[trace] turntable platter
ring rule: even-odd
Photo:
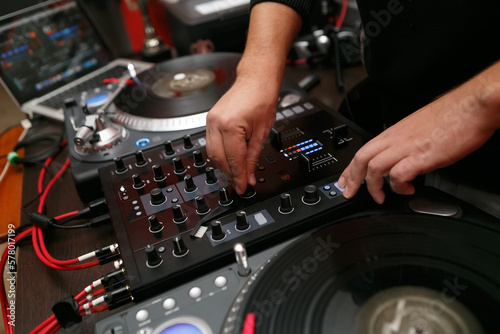
[[[386,215],[362,218],[334,224],[310,233],[282,251],[249,281],[236,299],[226,320],[225,328],[231,328],[233,333],[240,333],[245,319],[250,313],[254,319],[255,333],[415,333],[486,333],[495,332],[500,311],[500,267],[491,264],[500,262],[500,250],[496,242],[499,232],[454,219],[424,216]]]
[[[236,66],[241,56],[237,53],[213,53],[187,56],[160,63],[149,70],[139,74],[138,78],[141,84],[128,86],[116,99],[113,106],[110,110],[112,119],[126,128],[143,131],[176,131],[204,127],[206,123],[206,114],[232,85],[235,79]]]

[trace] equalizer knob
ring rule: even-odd
[[[199,168],[204,166],[206,165],[206,161],[205,161],[201,152],[202,151],[196,150],[194,151],[193,152],[194,166]]]
[[[133,175],[132,176],[133,184],[133,188],[136,189],[140,189],[144,187],[145,185],[145,183],[141,178],[139,174],[135,174]]]
[[[185,185],[184,190],[189,193],[193,192],[197,190],[197,187],[191,175],[187,174],[189,175],[185,175],[184,179]]]
[[[154,176],[154,180],[157,182],[161,182],[165,180],[166,178],[166,176],[163,171],[160,164],[156,164],[152,166],[152,168]]]
[[[223,230],[222,225],[220,221],[212,221],[211,223],[211,227],[212,233],[211,238],[215,241],[219,241],[223,240],[226,236],[226,235]]]
[[[158,220],[157,216],[153,215],[152,215],[148,218],[150,226],[149,229],[150,232],[155,233],[160,232],[163,228],[163,224]]]
[[[182,161],[179,157],[174,157],[172,160],[174,167],[174,173],[178,174],[182,174],[186,172],[186,167],[185,169],[184,165]]]
[[[247,216],[245,211],[238,211],[236,214],[236,230],[240,231],[244,231],[249,229],[250,227]]]
[[[176,257],[181,257],[186,255],[189,251],[189,250],[186,246],[184,241],[180,235],[177,235],[173,237],[173,255]]]
[[[186,215],[185,214],[182,209],[182,208],[179,204],[175,204],[172,208],[173,212],[173,217],[174,215],[173,221],[176,223],[182,223],[186,221],[187,219]]]
[[[194,147],[194,146],[191,139],[190,135],[185,135],[183,138],[184,145],[184,149],[190,149]]]
[[[283,214],[287,214],[291,213],[294,209],[292,202],[292,200],[290,194],[286,193],[280,195],[280,206],[278,209],[279,212]]]
[[[210,211],[210,208],[206,202],[205,198],[203,196],[199,195],[195,197],[195,200],[197,213],[201,215],[206,214]]]
[[[240,195],[240,197],[248,199],[248,198],[252,198],[256,193],[255,189],[251,185],[247,185],[247,187],[244,193]]]
[[[160,205],[166,202],[166,198],[167,199],[162,190],[163,189],[157,188],[153,188],[150,193],[151,199],[151,204],[155,206]]]
[[[208,167],[205,169],[206,177],[206,183],[209,185],[216,184],[218,181],[218,179],[213,168],[214,167]]]
[[[227,193],[227,188],[223,187],[222,187],[220,188],[219,189],[219,201],[218,201],[221,206],[227,206],[231,205],[233,201],[229,196],[228,191]]]
[[[115,168],[116,173],[120,174],[125,173],[128,169],[126,165],[124,163],[122,159],[123,158],[117,157],[116,156],[113,160],[115,164],[116,170]]]
[[[153,268],[157,267],[161,265],[163,261],[160,255],[154,246],[151,245],[147,245],[145,249],[147,260],[146,264],[149,268]]]
[[[143,152],[140,150],[136,152],[135,153],[136,162],[136,166],[140,167],[143,166],[144,166],[148,163],[144,156]]]
[[[312,205],[316,204],[320,201],[321,197],[320,197],[317,189],[316,186],[312,185],[307,185],[304,190],[304,195],[302,198],[303,203],[308,205]]]
[[[169,139],[168,141],[165,141],[164,144],[165,154],[168,156],[176,154],[172,143]]]

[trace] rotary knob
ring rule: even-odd
[[[214,167],[208,167],[205,169],[206,177],[206,183],[209,185],[216,184],[218,181],[218,179],[213,168]]]
[[[226,236],[226,235],[223,230],[222,225],[220,221],[212,221],[211,224],[212,233],[211,238],[215,241],[219,241],[223,240]]]
[[[169,141],[164,142],[164,144],[165,154],[168,156],[176,154],[172,143],[169,139]]]
[[[244,231],[249,229],[250,227],[247,216],[245,211],[238,211],[236,214],[236,230],[240,231]]]
[[[178,157],[174,157],[172,160],[174,167],[174,173],[177,174],[182,174],[186,172],[186,168],[185,168],[183,163],[181,159]]]
[[[280,206],[278,209],[280,213],[287,214],[291,213],[294,209],[292,202],[292,200],[290,194],[286,193],[280,195]]]
[[[238,273],[239,275],[244,277],[248,276],[251,272],[251,269],[248,262],[248,258],[245,247],[242,243],[238,243],[234,245],[233,250],[234,251],[237,263]]]
[[[155,206],[160,205],[166,202],[166,198],[167,199],[162,190],[163,189],[157,188],[153,188],[150,193],[151,199],[151,204]]]
[[[161,265],[163,261],[160,255],[154,246],[151,245],[147,245],[145,249],[147,260],[146,264],[149,268],[153,268],[157,267]]]
[[[173,221],[176,223],[181,223],[186,221],[187,219],[186,215],[185,214],[182,209],[182,208],[179,204],[175,204],[172,208],[173,212],[173,217],[174,215]]]
[[[161,231],[163,228],[163,227],[162,223],[158,220],[157,216],[153,215],[148,218],[150,226],[149,229],[149,231],[153,233],[157,233]]]
[[[201,152],[202,151],[196,150],[194,151],[193,152],[194,166],[199,168],[204,166],[206,165],[206,161],[205,161]]]
[[[135,151],[136,165],[137,167],[141,167],[146,165],[148,163],[144,156],[143,152],[140,150],[136,152]]]
[[[206,202],[205,198],[203,196],[199,195],[195,197],[196,209],[196,210],[198,214],[202,215],[207,214],[210,210],[210,208]]]
[[[176,257],[181,257],[186,255],[189,251],[184,241],[180,235],[177,235],[173,237],[173,255]]]
[[[184,145],[184,149],[190,149],[194,147],[194,146],[191,139],[190,135],[185,135],[183,138]]]
[[[189,193],[193,192],[197,190],[197,187],[191,175],[187,174],[184,178],[185,185],[184,190]]]
[[[252,198],[256,193],[255,189],[251,185],[247,185],[247,187],[245,191],[240,197],[247,199]]]
[[[133,184],[133,188],[136,189],[140,189],[144,187],[145,185],[145,183],[141,178],[139,174],[135,174],[133,175],[132,176]]]
[[[317,204],[320,200],[321,198],[317,189],[316,186],[312,185],[307,185],[304,189],[304,195],[302,198],[303,203],[308,205],[312,205]]]
[[[116,173],[120,174],[125,173],[128,169],[124,163],[122,159],[123,158],[117,157],[116,156],[113,160],[115,164],[116,170],[115,168]]]
[[[227,206],[231,205],[233,201],[232,200],[229,196],[227,189],[225,187],[221,187],[220,189],[219,187],[219,201],[218,201],[221,206]]]
[[[152,166],[152,168],[154,176],[154,180],[157,182],[161,182],[165,180],[166,178],[166,176],[163,171],[160,164],[156,164]]]

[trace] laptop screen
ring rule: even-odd
[[[0,76],[16,99],[20,104],[50,92],[94,70],[103,66],[110,61],[111,57],[110,53],[94,28],[75,0],[52,0],[0,17]]]

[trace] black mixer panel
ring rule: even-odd
[[[115,164],[99,169],[99,175],[108,205],[132,295],[138,302],[234,261],[234,243],[244,243],[250,254],[263,250],[319,225],[327,219],[337,218],[355,209],[360,200],[346,200],[336,182],[340,174],[367,139],[367,134],[346,119],[312,99],[289,106],[277,112],[277,120],[262,150],[256,173],[257,184],[241,195],[237,195],[228,179],[207,157],[205,147],[205,132],[194,133],[147,150],[135,152],[135,156],[115,159]]]

